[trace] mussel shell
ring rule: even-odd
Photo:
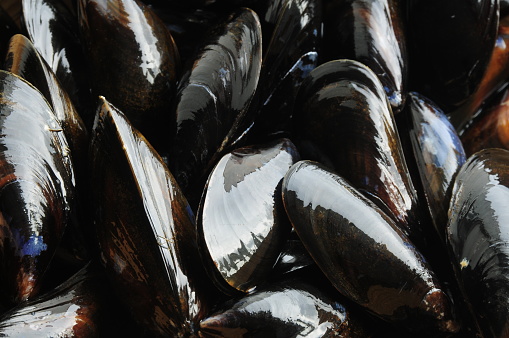
[[[1,270],[0,279],[2,295],[15,304],[34,296],[38,291],[41,279],[54,253],[66,226],[70,221],[74,206],[74,173],[68,145],[61,127],[42,94],[29,84],[11,73],[0,71],[0,184],[0,266]]]
[[[192,185],[206,179],[207,175],[225,150],[240,136],[238,127],[243,124],[250,103],[257,87],[261,65],[261,27],[256,13],[248,9],[242,9],[229,17],[226,23],[216,28],[210,35],[210,40],[200,51],[190,70],[186,72],[180,82],[176,102],[176,131],[169,157],[169,167],[187,197]],[[200,195],[203,186],[199,186]]]
[[[81,118],[76,111],[72,102],[53,72],[48,65],[41,57],[30,41],[22,35],[18,34],[11,38],[4,68],[8,71],[23,78],[39,90],[50,104],[56,117],[61,125],[66,138],[69,143],[76,168],[84,166],[84,162],[87,155],[88,147],[88,137],[86,128]]]
[[[201,267],[196,244],[196,232],[193,215],[186,200],[160,157],[139,132],[135,130],[122,113],[103,98],[97,113],[91,146],[91,180],[95,187],[93,192],[95,224],[103,262],[120,299],[127,304],[136,320],[154,334],[171,336],[191,334],[207,311],[207,307],[201,285],[207,281],[194,273]]]
[[[155,146],[161,149],[166,142],[168,125],[171,118],[170,101],[175,94],[180,62],[176,46],[171,35],[163,23],[150,8],[137,0],[80,0],[79,12],[81,33],[84,41],[86,58],[89,64],[89,75],[93,93],[103,96],[124,112],[134,126]]]
[[[409,176],[394,118],[383,88],[375,74],[365,66],[355,61],[347,60],[338,60],[323,64],[313,70],[305,80],[299,92],[294,115],[296,137],[300,138],[301,152],[304,157],[317,160],[331,167],[350,182],[355,187],[363,192],[396,221],[399,227],[418,245],[423,243],[423,225],[416,193]]]
[[[441,239],[445,239],[445,228],[448,218],[447,213],[454,179],[457,173],[466,160],[465,152],[458,135],[446,116],[435,104],[425,97],[413,92],[408,95],[406,112],[412,120],[409,130],[413,151],[420,177],[434,225]]]
[[[341,293],[383,319],[415,331],[419,330],[453,332],[458,329],[457,325],[452,319],[452,312],[447,296],[442,290],[426,262],[405,235],[396,227],[395,223],[374,204],[366,198],[343,179],[316,163],[308,161],[301,161],[294,165],[284,178],[282,190],[284,205],[292,224],[308,251],[322,271],[336,288]]]
[[[251,108],[256,110],[257,116],[253,126],[249,132],[249,136],[261,138],[268,134],[287,132],[294,102],[300,85],[309,72],[317,66],[321,40],[322,8],[321,1],[311,0],[283,0],[281,1],[272,1],[263,16],[262,25],[264,36],[264,54],[260,78],[260,84],[257,91],[258,101]]]
[[[298,337],[302,336],[317,337],[325,337],[335,335],[343,337],[370,337],[370,331],[357,314],[342,302],[331,297],[320,290],[300,280],[292,280],[270,285],[261,290],[225,305],[223,311],[216,313],[205,319],[200,324],[200,334],[204,337],[250,337],[257,336],[286,337]]]
[[[237,291],[248,292],[266,281],[282,249],[285,240],[291,229],[282,205],[280,185],[285,173],[300,157],[291,140],[283,139],[263,145],[240,148],[224,156],[212,171],[206,184],[198,216],[198,231],[202,256],[208,264],[212,278],[225,293],[233,294]]]
[[[461,140],[463,143],[467,157],[483,149],[492,148],[496,148],[509,149],[509,87],[505,87],[503,91],[495,95],[470,122],[460,133]]]
[[[343,59],[350,59],[358,61],[369,67],[379,78],[385,90],[394,113],[400,112],[403,107],[406,95],[406,83],[408,62],[406,53],[405,38],[403,27],[401,6],[397,0],[384,0],[380,1],[364,0],[347,0],[343,1],[331,1],[326,8],[325,21],[325,53],[326,60]]]
[[[456,110],[450,113],[450,118],[456,125],[461,123],[460,128],[467,121],[466,129],[471,123],[470,118],[478,114],[481,107],[485,105],[485,100],[493,101],[490,97],[494,96],[497,91],[501,90],[506,83],[509,76],[509,16],[501,19],[498,29],[498,33],[493,51],[485,72],[477,89],[468,99],[463,105]]]
[[[50,67],[83,118],[90,125],[94,119],[89,110],[93,112],[94,106],[90,107],[91,98],[85,59],[80,43],[79,30],[77,19],[65,2],[60,0],[22,0],[22,21],[27,35],[40,55]]]
[[[104,286],[105,281],[97,271],[88,265],[73,276],[50,292],[40,296],[31,301],[21,304],[5,313],[0,318],[0,337],[39,337],[43,336],[52,337],[98,337],[101,332],[101,319],[104,314],[104,304],[101,304],[101,290]]]
[[[509,190],[509,151],[500,149],[487,149],[479,152],[470,157],[457,175],[454,185],[452,198],[449,211],[449,222],[447,226],[447,236],[450,248],[450,258],[471,309],[476,315],[484,336],[489,337],[503,337],[509,335],[509,237],[509,216],[508,212]]]
[[[499,0],[453,0],[449,1],[435,0],[410,0],[408,4],[407,26],[408,30],[408,45],[411,68],[409,75],[413,88],[436,102],[447,114],[459,106],[475,91],[481,80],[491,55],[497,34],[499,15]],[[452,124],[457,128],[462,122]]]

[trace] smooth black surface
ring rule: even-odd
[[[199,184],[203,181],[227,148],[233,144],[241,131],[237,128],[242,125],[257,86],[261,67],[261,29],[257,15],[252,10],[243,9],[229,16],[227,21],[210,32],[210,40],[203,46],[191,67],[184,75],[180,82],[175,106],[176,126],[169,156],[169,168],[187,197],[193,185],[198,185],[193,195],[200,195],[204,186]]]
[[[470,157],[458,174],[455,181],[449,212],[450,218],[447,227],[447,235],[450,247],[450,256],[465,297],[471,305],[471,309],[476,315],[480,326],[485,336],[496,337],[503,337],[509,335],[509,210],[508,206],[509,196],[509,151],[501,149],[487,149],[479,152]]]
[[[410,139],[413,147],[414,155],[429,209],[436,229],[441,239],[445,239],[445,229],[448,218],[447,212],[451,195],[453,181],[457,173],[466,160],[465,152],[459,137],[447,117],[435,104],[425,97],[417,93],[410,93],[408,97],[406,114],[410,116],[412,122],[409,127]]]
[[[406,51],[406,39],[402,20],[403,14],[399,1],[393,0],[337,0],[328,2],[325,8],[324,40],[325,60],[350,59],[358,61],[369,67],[379,78],[389,99],[394,113],[400,112],[403,108],[406,98],[408,61]]]
[[[423,257],[389,217],[342,178],[315,162],[301,161],[294,165],[287,174],[283,182],[283,199],[285,208],[296,231],[307,249],[319,267],[339,292],[383,319],[403,326],[412,331],[426,330],[430,333],[440,331],[453,333],[459,328],[452,318],[451,304]]]
[[[294,114],[294,129],[296,140],[303,158],[316,160],[332,168],[373,201],[397,222],[398,226],[420,247],[424,247],[426,240],[423,234],[428,226],[432,229],[432,225],[424,224],[415,188],[411,181],[393,116],[383,87],[374,73],[359,62],[348,60],[338,60],[322,64],[311,72],[300,88]]]

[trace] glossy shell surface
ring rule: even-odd
[[[288,170],[299,158],[296,148],[287,138],[263,145],[240,148],[224,156],[214,169],[208,179],[198,217],[198,230],[204,251],[203,255],[211,260],[210,265],[218,276],[220,284],[228,283],[223,288],[233,288],[240,291],[247,292],[266,282],[283,246],[284,241],[291,229],[282,205],[280,185],[284,176]]]
[[[135,130],[122,113],[103,99],[97,113],[91,148],[92,182],[102,189],[94,189],[95,223],[103,262],[119,296],[128,306],[136,319],[156,334],[173,336],[179,334],[192,333],[198,321],[207,310],[201,293],[194,288],[200,281],[193,280],[192,271],[200,267],[196,241],[194,217],[186,200],[159,156],[141,135]]]
[[[371,202],[356,190],[342,178],[314,162],[302,161],[294,165],[287,174],[283,182],[283,199],[285,207],[294,228],[315,261],[322,271],[336,288],[341,293],[385,320],[405,326],[411,330],[423,330],[453,332],[459,329],[451,317],[451,309],[449,301],[426,262],[405,235],[398,229],[393,221]]]
[[[30,40],[22,35],[18,34],[11,38],[4,67],[8,71],[23,78],[37,88],[44,96],[51,106],[55,115],[62,126],[64,133],[69,144],[74,158],[75,166],[78,162],[82,163],[87,155],[88,145],[88,134],[85,126],[69,97],[51,69],[34,47]]]
[[[389,215],[395,219],[398,225],[411,238],[421,242],[423,227],[416,192],[410,178],[393,115],[384,90],[376,75],[365,66],[355,61],[347,60],[339,60],[322,64],[311,72],[301,87],[294,115],[295,129],[303,157],[319,161],[331,167],[350,182],[357,189],[361,190]]]
[[[69,147],[62,130],[50,107],[39,91],[25,81],[10,73],[0,71],[0,127],[1,131],[0,144],[0,234],[0,258],[2,295],[14,303],[32,298],[38,291],[41,280],[54,253],[66,226],[70,221],[74,203],[74,174]]]
[[[177,48],[171,35],[163,23],[148,6],[137,0],[80,0],[79,7],[80,26],[86,58],[90,70],[89,77],[93,93],[104,97],[122,110],[136,128],[155,146],[162,147],[171,117],[170,102],[175,94],[180,62]]]
[[[417,167],[433,221],[441,239],[445,239],[445,228],[448,218],[447,212],[451,196],[452,186],[457,173],[466,160],[465,152],[458,135],[446,116],[435,104],[425,97],[416,93],[410,93],[408,97],[406,114],[411,115],[410,138],[414,152],[414,157],[417,163]]]
[[[369,330],[348,306],[322,292],[317,288],[299,280],[294,280],[277,283],[223,306],[226,310],[211,315],[200,323],[200,332],[203,336],[208,337],[271,336],[283,337],[314,336],[321,337],[325,336],[338,335],[342,337],[369,337]]]
[[[238,135],[237,127],[245,117],[257,86],[261,67],[261,29],[258,17],[252,10],[244,9],[229,17],[226,23],[213,30],[207,43],[200,51],[193,64],[180,81],[176,102],[176,128],[175,137],[171,146],[169,167],[185,194],[191,186],[201,179],[205,180],[208,173],[219,159],[219,154],[232,145]]]
[[[502,337],[509,335],[509,282],[509,215],[508,211],[509,191],[509,151],[501,149],[485,149],[471,156],[456,177],[449,212],[450,217],[447,227],[447,236],[450,247],[451,259],[466,298],[472,311],[476,315],[484,336]]]
[[[348,0],[344,1],[332,1],[326,6],[325,37],[327,60],[344,58],[358,61],[366,65],[379,77],[395,113],[400,112],[404,105],[406,94],[406,86],[408,62],[406,53],[405,38],[402,19],[403,15],[402,8],[398,1],[390,0],[375,1],[369,0]]]

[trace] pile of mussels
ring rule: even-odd
[[[449,337],[509,337],[509,150],[509,4],[501,0],[63,0],[2,0],[0,7],[0,293],[0,336],[37,337],[153,336],[246,337]]]

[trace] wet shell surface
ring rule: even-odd
[[[47,102],[39,91],[19,77],[4,71],[0,71],[0,232],[0,282],[2,289],[2,296],[14,304],[36,296],[43,276],[62,236],[66,225],[70,222],[74,204],[74,174],[69,147],[61,127]]]
[[[104,309],[103,298],[100,290],[104,285],[105,279],[95,270],[88,265],[50,292],[40,296],[29,302],[23,303],[4,314],[0,318],[0,337],[39,337],[43,336],[54,337],[91,337],[100,335],[100,324]]]
[[[194,217],[186,200],[159,156],[138,131],[134,129],[122,113],[102,98],[102,103],[97,112],[91,147],[91,180],[99,189],[94,189],[95,224],[103,262],[121,300],[127,304],[136,320],[147,327],[153,334],[166,335],[190,334],[197,328],[198,322],[207,311],[202,292],[195,287],[206,280],[193,280],[193,272],[200,267],[196,241]]]
[[[509,192],[509,151],[501,149],[487,149],[479,152],[470,157],[458,174],[455,181],[449,211],[449,222],[447,226],[447,236],[452,262],[465,297],[470,306],[471,311],[476,314],[479,326],[486,337],[503,337],[509,335],[509,234],[509,214],[508,210]]]
[[[444,113],[435,104],[425,97],[417,93],[410,93],[408,97],[406,114],[410,116],[412,122],[409,131],[414,155],[429,209],[436,229],[441,239],[445,239],[445,228],[448,218],[447,212],[451,195],[453,182],[457,173],[466,160],[465,152],[458,135]]]
[[[417,195],[409,175],[394,118],[382,85],[374,73],[359,62],[348,60],[338,60],[322,64],[311,72],[302,85],[299,92],[294,117],[299,149],[304,158],[316,160],[332,168],[346,179],[357,189],[364,193],[397,222],[398,226],[419,246],[426,241],[422,234],[427,224],[422,224],[422,218]]]
[[[285,240],[290,231],[290,226],[281,201],[281,182],[287,171],[299,158],[296,148],[287,138],[262,145],[240,148],[224,156],[214,169],[208,179],[198,217],[198,230],[201,241],[202,253],[209,263],[213,276],[219,274],[215,279],[227,294],[237,291],[247,292],[266,282],[281,251]]]
[[[51,106],[55,115],[62,126],[65,135],[71,149],[76,168],[83,164],[88,150],[88,133],[82,120],[75,108],[71,100],[51,69],[34,47],[30,40],[22,35],[18,34],[11,38],[4,67],[7,71],[11,72],[21,77],[36,87],[44,96]]]
[[[366,325],[362,323],[357,314],[339,300],[329,297],[313,286],[299,280],[293,280],[277,283],[223,306],[226,310],[214,314],[200,322],[200,333],[205,337],[236,337],[265,336],[288,337],[310,336],[323,337],[334,335],[338,335],[342,337],[370,337],[370,332]]]
[[[243,9],[229,17],[225,24],[215,28],[211,33],[209,41],[200,51],[193,64],[180,81],[176,102],[176,130],[170,153],[169,167],[187,197],[190,188],[201,179],[205,180],[209,173],[226,149],[240,136],[238,126],[242,125],[257,86],[261,67],[261,29],[258,17],[252,10]],[[198,189],[200,196],[203,187],[201,185]]]
[[[455,332],[458,328],[452,317],[451,304],[426,262],[408,239],[396,226],[394,222],[377,207],[342,178],[316,163],[308,161],[301,161],[294,165],[286,175],[282,186],[284,206],[297,233],[316,263],[339,292],[385,320],[402,325],[413,331],[424,330],[450,332]]]

